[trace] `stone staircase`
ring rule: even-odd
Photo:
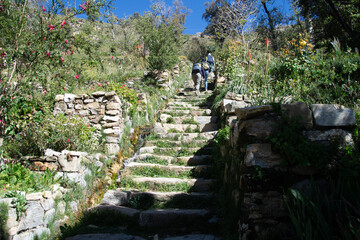
[[[217,132],[217,117],[211,116],[209,97],[212,95],[211,91],[197,96],[189,89],[183,89],[167,104],[154,128],[154,132],[147,138],[143,147],[139,149],[138,154],[130,161],[125,163],[125,167],[118,180],[117,190],[110,190],[105,193],[101,205],[89,210],[98,221],[103,220],[107,224],[99,225],[91,225],[93,231],[84,230],[82,234],[66,238],[67,240],[98,239],[157,239],[178,240],[182,239],[207,240],[219,239],[219,220],[217,216],[214,188],[214,171],[212,167],[213,138]],[[112,220],[101,219],[110,217]]]

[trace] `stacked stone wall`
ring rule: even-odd
[[[304,166],[299,164],[294,166],[284,166],[282,156],[274,151],[268,138],[276,131],[284,116],[289,119],[299,119],[302,129],[302,135],[312,142],[327,144],[335,140],[344,145],[353,145],[351,130],[355,123],[355,115],[352,110],[338,105],[322,104],[314,104],[310,105],[300,102],[280,105],[281,114],[270,105],[257,106],[251,107],[249,101],[240,96],[235,100],[233,95],[232,99],[224,100],[221,112],[225,121],[224,125],[230,126],[230,139],[227,147],[221,146],[221,154],[226,160],[225,164],[223,184],[228,200],[229,208],[236,212],[236,218],[240,239],[260,239],[270,236],[277,236],[281,239],[290,239],[292,233],[290,219],[288,218],[283,194],[289,188],[311,188],[311,178],[321,178],[320,170],[312,166]]]
[[[56,95],[55,101],[54,114],[58,114],[61,113],[67,116],[75,115],[83,117],[85,122],[87,122],[103,130],[103,132],[106,136],[106,144],[109,154],[117,154],[119,150],[119,145],[118,145],[123,130],[124,122],[123,124],[122,109],[123,105],[119,97],[115,92],[95,92],[90,95],[83,94],[79,95],[70,94],[60,95]]]
[[[27,194],[24,192],[20,192],[26,199],[25,212],[19,213],[16,207],[17,198],[1,198],[0,202],[5,203],[9,206],[8,217],[6,226],[10,240],[33,240],[35,236],[39,236],[42,234],[49,234],[51,225],[53,230],[57,231],[62,224],[69,224],[69,217],[65,215],[66,211],[75,212],[78,210],[78,201],[65,202],[65,194],[73,189],[67,189],[62,187],[58,184],[52,186],[51,190]],[[108,157],[100,154],[90,155],[85,152],[66,151],[58,152],[48,149],[43,157],[27,157],[23,158],[24,164],[30,164],[31,170],[44,171],[47,169],[57,170],[55,179],[65,178],[78,184],[83,187],[84,194],[88,191],[85,176],[91,175],[91,171],[87,167],[89,164],[94,165],[102,169],[104,160]],[[62,216],[59,220],[58,216]]]
[[[78,203],[76,202],[65,203],[63,198],[68,190],[63,188],[58,185],[54,185],[52,190],[29,194],[21,193],[26,199],[26,211],[20,214],[16,211],[16,198],[6,198],[0,199],[0,201],[8,204],[9,208],[7,226],[8,232],[11,240],[24,239],[31,239],[44,233],[50,234],[49,223],[56,229],[61,225],[69,221],[68,217],[64,215],[66,207],[70,207],[71,212],[77,211]],[[119,150],[119,144],[124,125],[123,121],[122,112],[124,106],[115,92],[96,92],[89,95],[83,94],[79,95],[69,94],[57,95],[55,99],[54,115],[59,114],[63,114],[69,116],[77,115],[83,118],[85,123],[96,127],[102,130],[106,137],[106,142],[105,144],[110,155],[116,155]],[[81,185],[86,192],[86,185],[85,176],[92,173],[86,166],[89,164],[98,166],[101,170],[103,164],[100,158],[104,159],[108,157],[101,154],[90,155],[85,152],[81,152],[64,150],[59,152],[47,149],[44,156],[26,156],[20,160],[31,169],[35,171],[44,171],[48,169],[56,171],[55,179],[64,177]],[[59,215],[65,216],[54,222],[54,217]]]
[[[51,221],[53,226],[57,227],[69,221],[68,217],[64,217],[56,221],[54,219],[56,215],[63,215],[65,212],[65,202],[61,199],[66,192],[66,189],[54,185],[53,190],[35,193],[23,194],[27,202],[26,211],[22,213],[18,213],[15,206],[15,198],[6,198],[0,199],[0,202],[6,203],[9,207],[7,224],[9,239],[16,240],[22,240],[26,239],[32,240],[36,236],[40,236],[43,234],[50,234],[50,230],[48,226]],[[76,212],[78,205],[76,201],[70,203],[72,210]]]

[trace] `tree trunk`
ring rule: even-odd
[[[273,49],[274,50],[276,51],[278,48],[276,38],[275,28],[273,19],[268,9],[265,1],[262,1],[262,4],[266,13],[268,17],[269,24],[270,30],[270,37]]]
[[[354,43],[358,43],[355,45],[359,46],[360,39],[358,34],[357,34],[345,20],[342,16],[338,8],[337,8],[332,0],[325,0],[326,4],[327,3],[331,10],[333,14],[333,17],[341,24],[344,29],[349,35],[352,39]]]

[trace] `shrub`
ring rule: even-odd
[[[289,120],[283,119],[283,121],[279,124],[275,133],[270,136],[270,141],[275,151],[278,151],[283,157],[283,164],[291,166],[299,164],[303,166],[309,166],[311,165],[316,167],[319,169],[323,169],[330,160],[330,158],[335,152],[329,149],[336,150],[337,148],[324,147],[324,145],[316,144],[305,138],[302,134],[302,128],[298,121],[294,120]]]
[[[30,171],[30,170],[19,163],[9,163],[2,167],[0,174],[0,184],[1,188],[0,191],[0,195],[8,194],[14,191],[35,192],[41,190],[49,189],[51,185],[57,183],[57,180],[55,180],[55,176],[56,172],[48,170],[42,174]]]
[[[214,140],[215,143],[219,146],[224,144],[228,142],[230,133],[230,128],[229,126],[225,126],[225,128],[221,129],[220,128]]]
[[[292,189],[289,190],[286,196],[286,204],[290,218],[295,229],[298,239],[344,239],[348,240],[357,239],[360,235],[360,212],[359,179],[358,178],[340,178],[336,180],[331,180],[328,185],[328,189],[312,184],[311,189],[311,195],[306,195],[299,191]]]
[[[65,149],[90,152],[93,152],[101,150],[102,144],[102,139],[101,132],[97,129],[84,122],[83,119],[77,116],[73,116],[68,118],[61,114],[54,117],[50,116],[41,122],[29,122],[27,126],[18,134],[11,138],[7,138],[6,141],[7,148],[5,149],[7,154],[12,157],[16,157],[28,155],[42,155],[46,149],[50,148],[56,151],[61,151]]]

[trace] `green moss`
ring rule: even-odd
[[[168,192],[188,192],[191,188],[191,187],[187,182],[175,184],[162,184],[146,182],[142,183],[138,183],[134,181],[129,178],[123,178],[120,183],[118,183],[117,187],[122,188],[126,190],[131,190],[135,189],[141,191],[149,191]]]

